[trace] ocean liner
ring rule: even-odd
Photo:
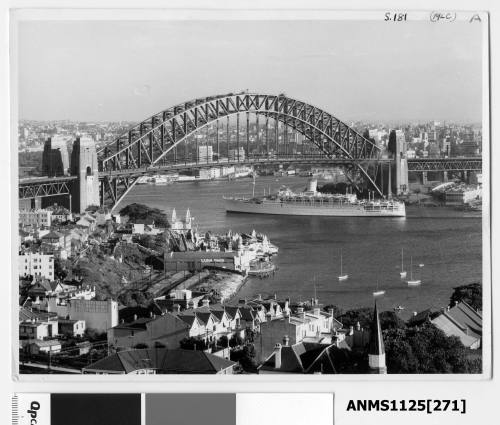
[[[252,213],[285,215],[324,216],[382,217],[406,217],[405,203],[394,200],[382,200],[368,199],[358,200],[356,194],[351,193],[341,194],[325,194],[317,191],[317,180],[313,179],[309,181],[307,190],[296,194],[284,186],[275,194],[259,197],[246,198],[242,197],[224,197],[226,212]]]

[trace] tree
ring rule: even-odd
[[[244,370],[248,372],[255,373],[257,372],[257,363],[255,359],[256,356],[254,344],[246,344],[243,348],[241,357],[239,362]]]
[[[388,373],[475,373],[481,373],[481,363],[475,358],[471,358],[467,349],[461,343],[458,337],[449,337],[429,322],[420,327],[413,327],[404,329],[394,328],[384,332],[384,336]]]
[[[157,208],[148,207],[147,205],[137,203],[133,203],[128,205],[120,210],[120,215],[127,215],[132,223],[138,223],[150,220],[153,220],[156,226],[160,227],[169,228],[170,226],[168,219],[166,214]]]
[[[226,335],[222,335],[219,339],[218,342],[218,346],[220,347],[224,347],[224,348],[228,347],[228,345],[229,341],[227,336]]]
[[[236,346],[241,346],[244,342],[242,338],[237,334],[234,334],[229,340],[229,344],[231,348],[238,347]]]
[[[192,337],[186,337],[180,341],[180,348],[188,350],[193,350],[202,351],[207,349],[208,347],[204,340]]]
[[[64,266],[62,265],[60,260],[59,259],[55,259],[54,262],[54,273],[56,277],[62,280],[63,280],[67,277],[68,273],[68,272]]]
[[[355,326],[359,322],[361,326],[365,328],[370,326],[372,320],[373,310],[374,309],[368,307],[356,309],[349,310],[337,318],[344,326],[344,327],[348,328],[351,326]]]
[[[458,302],[465,302],[475,309],[480,310],[482,309],[482,285],[479,283],[471,283],[471,284],[455,287],[453,292],[451,296],[449,305],[452,307]]]
[[[324,307],[324,311],[328,311],[327,312],[331,309],[333,309],[333,317],[337,317],[342,315],[343,314],[343,310],[339,307],[335,305],[331,304],[328,305]]]
[[[379,318],[380,316],[380,324],[382,329],[384,329],[405,328],[406,326],[405,322],[394,312],[392,311],[385,311],[380,313]]]

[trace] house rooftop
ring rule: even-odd
[[[154,369],[160,374],[214,374],[231,367],[236,363],[202,351],[196,351],[177,349],[140,349],[121,351],[98,361],[83,369],[84,372],[107,373],[117,373],[126,374],[143,369]]]

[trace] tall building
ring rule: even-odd
[[[50,227],[52,220],[52,211],[45,209],[37,209],[33,210],[19,210],[19,223],[24,226],[33,226],[38,227],[45,226]]]
[[[368,355],[370,373],[375,374],[386,374],[387,372],[385,354],[385,349],[382,334],[377,303],[375,302],[373,317],[370,330],[369,350]]]
[[[209,163],[213,162],[213,148],[210,144],[209,146],[198,146],[197,159],[198,162],[205,163]]]
[[[60,176],[69,174],[70,163],[67,145],[67,139],[56,135],[46,140],[42,156],[42,169],[44,174],[51,177],[56,176]]]
[[[243,147],[239,147],[239,149],[230,149],[228,152],[228,156],[230,161],[241,161],[245,160],[245,150]]]
[[[32,276],[36,278],[45,278],[50,280],[54,280],[54,257],[55,256],[37,253],[28,252],[19,255],[18,268],[19,266],[19,277]]]

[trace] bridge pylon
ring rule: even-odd
[[[89,138],[77,137],[73,144],[73,148],[71,158],[71,174],[77,176],[78,180],[72,184],[71,194],[72,196],[72,211],[78,213],[83,213],[91,205],[99,206],[100,202],[99,195],[99,175],[96,146],[94,141]]]

